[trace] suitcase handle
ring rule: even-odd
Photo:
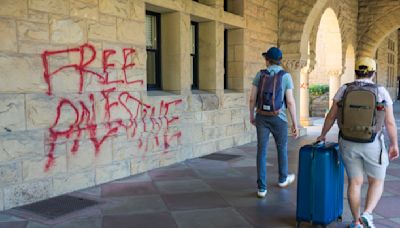
[[[316,146],[324,146],[325,145],[325,141],[321,141],[319,140],[315,142],[311,145]]]

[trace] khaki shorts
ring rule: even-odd
[[[364,172],[369,176],[380,180],[384,180],[386,173],[386,169],[389,163],[388,152],[385,146],[384,141],[383,135],[380,135],[380,137],[376,137],[374,141],[370,143],[359,143],[345,140],[341,138],[339,140],[339,144],[341,153],[348,177],[350,178],[361,177],[363,176]]]

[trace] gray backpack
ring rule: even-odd
[[[373,142],[377,134],[381,132],[384,123],[385,113],[385,106],[384,101],[380,103],[377,102],[379,85],[357,81],[346,84],[347,87],[344,93],[343,98],[338,104],[338,113],[337,120],[340,130],[340,135],[343,139],[351,141],[364,143]]]

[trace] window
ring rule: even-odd
[[[160,31],[161,33],[160,24],[160,14],[148,11],[146,13],[146,39],[147,61],[147,90],[157,90],[161,89],[161,61],[160,54],[161,46]]]
[[[244,0],[224,0],[224,11],[226,11],[234,14],[243,16],[244,14]]]
[[[387,61],[388,65],[387,70],[387,77],[388,75],[387,82],[387,86],[390,87],[394,87],[396,86],[395,71],[395,43],[394,41],[389,39],[388,42],[388,48]]]
[[[191,88],[194,89],[199,89],[199,82],[198,63],[198,57],[199,59],[198,52],[198,23],[194,22],[192,22],[191,25],[191,55],[190,53],[191,59],[191,72],[192,84]]]
[[[228,31],[226,28],[224,31],[224,88],[225,90],[228,89]]]

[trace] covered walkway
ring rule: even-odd
[[[277,170],[275,149],[271,146],[268,158],[268,180],[269,187],[266,199],[256,199],[256,169],[255,165],[256,149],[256,142],[245,145],[221,151],[203,158],[193,159],[167,167],[161,168],[85,190],[69,194],[101,202],[95,206],[73,212],[54,219],[49,219],[30,213],[16,209],[5,211],[0,214],[0,228],[11,228],[77,227],[81,228],[98,227],[111,228],[136,227],[282,227],[295,227],[296,189],[295,184],[286,189],[276,187],[277,177]],[[385,191],[383,197],[375,211],[375,221],[378,227],[400,227],[400,213],[399,209],[400,201],[400,160],[396,160],[390,164],[385,185]],[[289,167],[290,171],[297,172],[298,157],[297,152],[301,145],[312,142],[317,136],[322,125],[308,128],[308,136],[295,140],[290,140],[290,146]],[[345,207],[342,224],[332,224],[328,227],[345,227],[349,224],[351,217],[347,204],[346,198],[344,198]],[[400,126],[400,102],[395,105],[397,122]],[[335,135],[333,130],[329,136],[330,140],[335,140]],[[69,205],[59,205],[54,211]],[[303,227],[311,227],[309,224]],[[316,121],[321,124],[321,120]]]

